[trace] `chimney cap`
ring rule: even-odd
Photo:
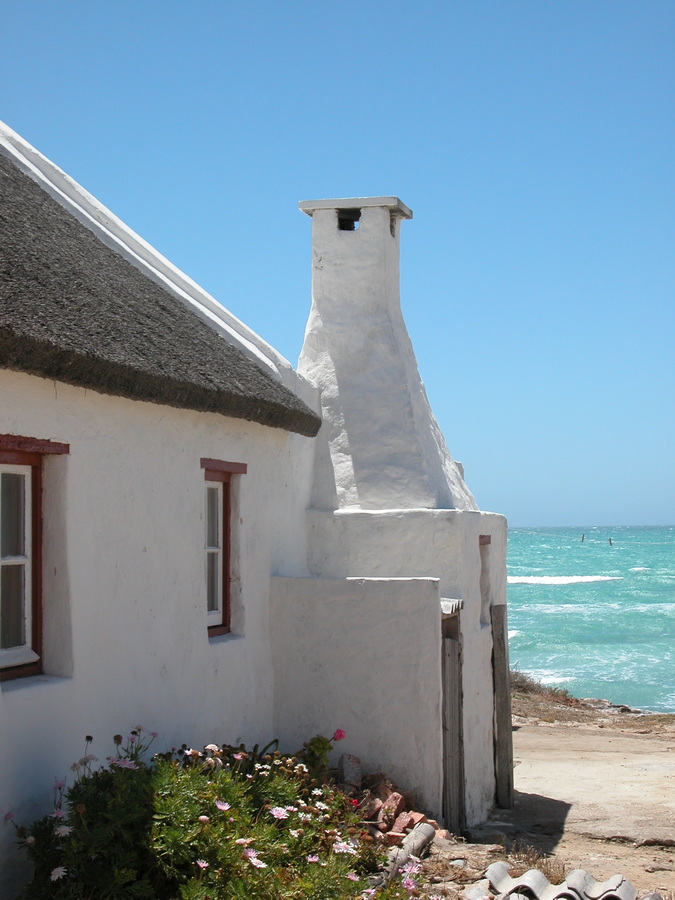
[[[362,209],[368,207],[383,207],[389,209],[401,218],[411,219],[413,215],[412,211],[398,198],[394,196],[386,196],[384,197],[369,197],[315,200],[311,201],[302,201],[298,203],[298,208],[307,215],[311,217],[315,210],[332,209]]]

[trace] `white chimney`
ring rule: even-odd
[[[429,405],[400,307],[399,253],[401,220],[412,218],[412,212],[396,197],[303,201],[298,207],[313,219],[313,258],[312,305],[297,370],[321,388],[323,425],[317,439],[313,507],[326,509],[393,509],[419,508],[478,509],[458,467],[452,459]]]

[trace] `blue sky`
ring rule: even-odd
[[[506,513],[512,525],[675,524],[675,257],[674,248],[675,72],[675,4],[670,0],[472,0],[437,2],[288,0],[271,2],[4,0],[0,6],[0,117],[295,363],[310,303],[310,221],[296,209],[301,199],[395,194],[414,210],[414,219],[401,227],[402,305],[434,412],[481,508]]]

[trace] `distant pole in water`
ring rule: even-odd
[[[609,541],[609,545],[612,546],[613,544],[612,539],[610,536]]]
[[[583,543],[585,539],[585,534],[586,533],[582,534],[581,541]]]

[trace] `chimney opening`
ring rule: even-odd
[[[396,237],[396,227],[397,217],[394,212],[390,212],[390,232],[392,237]]]
[[[338,212],[338,228],[342,231],[354,231],[358,229],[361,215],[361,209],[340,209]]]

